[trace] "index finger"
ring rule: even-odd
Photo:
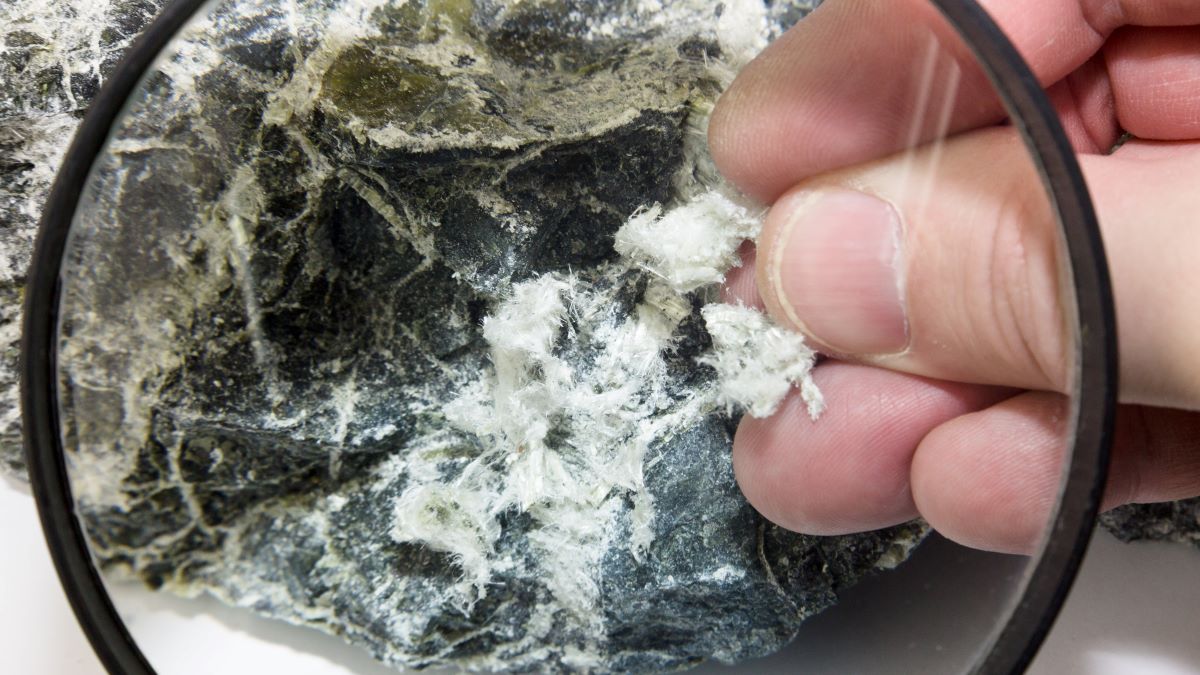
[[[803,178],[891,154],[943,135],[999,121],[1005,116],[1001,104],[975,58],[929,0],[829,0],[771,45],[741,72],[717,105],[709,125],[711,154],[724,175],[748,194],[769,203]],[[1193,0],[980,0],[1011,39],[1045,86],[1057,82],[1088,61],[1114,30],[1123,25],[1163,26],[1200,24],[1200,3]]]

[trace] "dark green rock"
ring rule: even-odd
[[[1164,541],[1188,544],[1200,548],[1200,498],[1172,502],[1149,504],[1134,504],[1123,506],[1103,514],[1100,519],[1101,525],[1118,538],[1126,542],[1138,540]]]
[[[652,279],[620,262],[611,247],[613,232],[641,207],[686,200],[714,180],[697,127],[720,88],[705,60],[746,58],[746,45],[723,44],[712,4],[679,0],[649,12],[637,2],[550,2],[533,5],[435,0],[376,6],[311,1],[295,5],[303,21],[251,2],[227,4],[189,33],[187,52],[164,63],[124,118],[92,181],[68,257],[60,348],[63,421],[77,499],[98,559],[107,571],[171,591],[206,591],[255,611],[339,634],[390,663],[520,670],[652,671],[759,656],[785,645],[803,619],[835,602],[838,592],[875,568],[897,563],[924,533],[917,525],[835,540],[799,536],[765,524],[736,490],[729,454],[734,422],[714,404],[712,372],[694,362],[710,346],[698,313],[702,296],[686,301],[673,348],[661,352],[662,377],[624,395],[634,410],[657,409],[642,425],[679,418],[651,438],[633,484],[613,484],[592,497],[579,535],[548,504],[509,504],[486,516],[497,532],[487,547],[488,584],[463,595],[467,561],[452,549],[397,532],[399,505],[422,487],[450,486],[451,502],[429,505],[444,528],[472,527],[470,471],[508,479],[494,437],[456,422],[449,407],[494,373],[482,325],[522,282],[554,276],[597,313],[571,312],[553,342],[554,355],[583,378],[594,377],[609,348],[602,329],[637,320]],[[74,117],[97,86],[86,74],[36,67],[39,49],[65,32],[8,31],[4,67],[28,75],[6,100]],[[587,471],[577,447],[594,428],[567,415],[554,419],[545,442],[572,472]],[[153,5],[128,3],[96,27],[114,51],[151,15]],[[764,20],[764,39],[801,14],[801,4],[748,5],[740,8]],[[0,168],[8,182],[50,167],[16,152]],[[41,194],[20,184],[22,203],[7,208],[34,212]],[[564,560],[583,578],[552,579]],[[637,424],[613,439],[612,448],[629,445]],[[621,384],[595,379],[596,395]]]
[[[101,4],[80,0],[45,0],[37,2],[2,0],[0,4],[0,469],[22,477],[24,472],[17,387],[21,309],[27,268],[42,207],[59,162],[75,128],[103,78],[111,72],[125,47],[157,12],[161,0],[114,0]]]
[[[616,319],[633,317],[650,281],[617,262],[610,236],[639,207],[681,200],[713,180],[694,127],[720,88],[703,64],[747,56],[714,32],[717,15],[750,7],[674,0],[659,13],[632,2],[555,1],[514,7],[496,0],[428,0],[384,4],[359,15],[336,2],[300,2],[298,24],[277,7],[232,3],[190,37],[193,50],[152,77],[97,176],[72,255],[62,339],[64,425],[84,521],[104,568],[166,590],[206,590],[261,613],[337,633],[386,661],[418,667],[446,663],[516,670],[654,671],[761,656],[787,643],[802,620],[834,603],[842,590],[875,569],[900,563],[924,532],[916,525],[850,537],[820,538],[790,534],[763,521],[739,496],[728,459],[734,421],[715,408],[656,439],[643,470],[655,509],[649,546],[634,555],[636,492],[614,488],[603,500],[609,537],[589,574],[600,601],[592,616],[579,618],[547,582],[535,539],[548,524],[515,507],[496,514],[495,569],[486,593],[465,608],[448,593],[461,582],[462,561],[442,549],[392,537],[396,503],[422,481],[456,481],[491,442],[449,424],[442,406],[491,371],[481,325],[515,284],[548,273],[574,273],[579,287],[607,294]],[[157,0],[116,0],[97,16],[78,0],[0,4],[0,460],[20,471],[15,382],[17,324],[33,230],[54,169],[82,112],[126,44],[157,11]],[[1195,542],[1200,521],[1194,501],[1120,508],[1102,519],[1118,537]],[[695,297],[665,363],[669,412],[711,384],[712,372],[693,363],[709,344]],[[586,337],[589,321],[573,316],[555,342],[558,354],[585,371],[605,346]],[[764,38],[775,37],[810,10],[809,0],[765,0]],[[560,420],[547,441],[570,461],[571,420]]]

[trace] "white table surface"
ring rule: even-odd
[[[1200,551],[1180,546],[1160,544],[1122,544],[1106,534],[1096,536],[1084,568],[1065,609],[1030,672],[1040,675],[1200,675]],[[114,591],[118,605],[127,609],[127,621],[162,674],[268,672],[296,675],[380,675],[394,672],[372,661],[362,652],[318,632],[260,619],[244,611],[225,607],[212,600],[181,600],[124,585]],[[69,610],[47,554],[28,489],[6,478],[0,478],[0,609],[0,673],[28,675],[89,675],[103,672]]]

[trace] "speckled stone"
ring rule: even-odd
[[[0,0],[0,470],[23,476],[18,386],[19,334],[25,275],[42,206],[61,157],[84,110],[131,40],[158,11],[161,0]]]
[[[1145,540],[1174,542],[1188,544],[1200,548],[1200,498],[1165,503],[1128,505],[1120,507],[1102,515],[1100,521],[1103,527],[1123,541]]]
[[[466,475],[478,469],[505,481],[506,461],[522,461],[520,447],[493,463],[493,439],[456,424],[450,406],[493,375],[482,325],[522,282],[553,274],[600,313],[571,313],[554,342],[554,356],[589,378],[606,351],[601,329],[639,320],[653,280],[614,255],[612,233],[642,207],[683,202],[716,182],[700,129],[727,73],[800,11],[747,3],[716,8],[704,3],[429,3],[301,2],[289,10],[248,1],[229,5],[195,28],[177,57],[164,63],[117,133],[86,200],[69,258],[60,347],[65,426],[76,493],[98,558],[108,571],[182,594],[206,591],[255,611],[340,634],[390,663],[419,667],[447,663],[486,669],[614,672],[671,670],[713,659],[735,661],[772,652],[863,574],[899,563],[925,532],[919,524],[845,538],[808,538],[771,527],[741,498],[728,456],[736,421],[718,407],[713,372],[695,361],[710,346],[698,312],[705,293],[683,301],[670,348],[623,411],[658,411],[633,428],[654,430],[624,483],[575,467],[580,422],[567,415],[545,438],[572,476],[591,475],[601,492],[562,504],[537,501],[470,516]],[[397,505],[429,487],[447,486],[451,499],[430,512],[446,530],[494,532],[485,547],[486,585],[468,584],[466,554],[431,533],[402,537]],[[729,21],[736,11],[760,23],[754,32]],[[610,447],[634,447],[621,435]]]
[[[712,373],[694,363],[708,346],[695,297],[666,362],[664,417],[687,414],[653,441],[637,489],[613,489],[597,498],[600,539],[556,534],[591,558],[582,584],[594,595],[588,612],[549,581],[543,542],[551,524],[518,507],[497,514],[487,591],[463,602],[463,561],[446,550],[393,536],[397,503],[418,484],[455,483],[486,442],[447,423],[444,405],[492,368],[479,326],[518,281],[568,272],[579,287],[606,294],[615,321],[635,316],[650,280],[620,264],[611,248],[611,233],[640,207],[683,200],[717,180],[704,152],[699,123],[727,73],[808,11],[809,2],[547,2],[522,8],[491,0],[428,0],[406,3],[300,1],[289,6],[242,0],[195,29],[186,48],[155,75],[125,123],[93,186],[71,256],[61,348],[66,433],[76,491],[98,558],[108,572],[178,593],[208,592],[254,611],[339,634],[390,663],[417,667],[449,663],[484,669],[617,672],[679,669],[709,659],[736,661],[774,651],[859,577],[901,562],[925,531],[919,524],[850,537],[820,538],[790,534],[763,521],[737,492],[728,456],[735,420],[713,405],[684,405],[711,392]],[[123,47],[157,10],[150,0],[6,2],[0,6],[0,298],[0,458],[19,471],[15,371],[19,301],[35,223],[50,180],[78,118]],[[1195,503],[1119,509],[1104,520],[1119,536],[1195,541]],[[567,337],[591,325],[577,316],[555,344],[574,363],[586,365],[603,346]],[[631,545],[644,521],[643,504],[654,504],[646,548]],[[756,29],[746,32],[728,17],[750,17]]]

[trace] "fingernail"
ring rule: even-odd
[[[777,299],[796,326],[835,352],[850,354],[890,354],[904,350],[908,342],[908,327],[903,303],[901,251],[902,235],[900,217],[892,205],[877,197],[851,190],[840,189],[788,195],[772,208],[771,217],[781,219],[769,273]]]

